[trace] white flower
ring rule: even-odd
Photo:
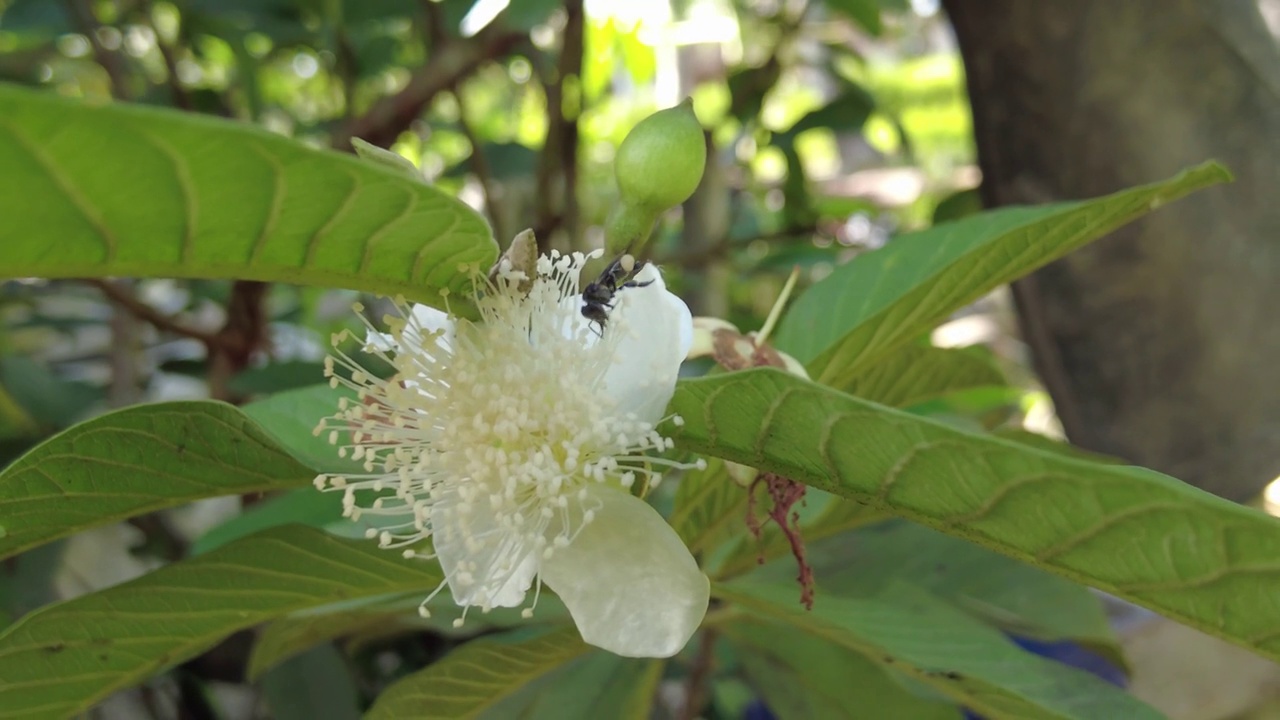
[[[657,432],[674,389],[678,369],[693,339],[689,308],[667,290],[653,265],[644,266],[635,280],[649,285],[621,288],[604,329],[588,324],[580,313],[579,275],[586,256],[539,257],[533,285],[507,266],[478,302],[483,321],[454,320],[437,310],[419,305],[405,312],[406,318],[387,318],[391,334],[370,333],[364,349],[394,366],[395,376],[383,381],[339,353],[338,362],[352,372],[349,380],[328,367],[332,381],[358,389],[361,402],[343,403],[339,414],[321,424],[335,444],[349,432],[351,457],[364,462],[365,475],[321,475],[317,487],[343,490],[346,516],[383,515],[383,531],[370,531],[386,547],[405,547],[406,556],[438,558],[455,602],[464,608],[521,607],[530,589],[545,584],[561,596],[586,642],[628,657],[668,657],[679,651],[699,626],[708,606],[709,582],[675,532],[652,507],[629,492],[637,479],[654,486],[665,468],[690,466],[657,456],[673,444]],[[421,550],[425,538],[432,539],[432,553]]]

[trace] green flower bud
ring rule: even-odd
[[[675,107],[657,112],[638,123],[624,139],[617,152],[615,162],[615,174],[623,203],[639,206],[660,212],[687,200],[700,182],[706,162],[706,149],[702,128],[694,112],[691,101],[687,99]]]
[[[624,139],[615,157],[615,172],[620,194],[620,203],[611,214],[605,229],[607,251],[611,254],[638,251],[662,212],[687,200],[698,186],[705,168],[706,148],[702,128],[695,114],[690,100],[686,99],[676,107],[654,113],[637,124]]]

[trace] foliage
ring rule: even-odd
[[[659,213],[649,255],[695,305],[758,328],[790,269],[803,268],[804,286],[768,341],[805,365],[808,379],[767,367],[731,373],[691,362],[670,406],[676,449],[712,460],[650,496],[711,576],[715,603],[698,638],[675,660],[620,659],[584,644],[553,597],[531,619],[500,609],[457,628],[414,612],[442,580],[438,566],[382,550],[310,485],[315,475],[354,467],[311,429],[350,395],[321,383],[318,337],[357,326],[344,309],[357,297],[375,326],[393,295],[473,316],[471,285],[519,228],[533,226],[541,247],[584,248],[618,203],[608,151],[656,103],[635,90],[662,75],[657,46],[620,18],[585,17],[581,1],[516,3],[477,29],[471,2],[70,3],[60,6],[14,0],[0,11],[0,279],[0,407],[0,557],[13,558],[0,578],[0,718],[63,718],[88,711],[112,693],[167,677],[208,685],[199,660],[233,634],[255,628],[256,646],[237,668],[262,681],[267,704],[284,717],[301,679],[324,678],[325,706],[346,717],[651,717],[664,677],[687,689],[685,717],[734,711],[716,689],[742,682],[780,718],[848,717],[868,707],[902,718],[957,718],[965,708],[995,718],[1160,717],[1158,712],[1097,677],[1031,653],[1009,637],[1071,642],[1120,667],[1124,659],[1091,585],[1278,660],[1280,523],[1149,470],[1121,465],[1021,431],[1006,401],[1023,397],[1004,360],[984,349],[934,347],[930,331],[996,289],[1185,195],[1231,179],[1214,163],[1090,200],[978,212],[936,145],[967,147],[963,127],[929,128],[932,155],[913,166],[929,189],[900,203],[834,190],[835,141],[858,140],[886,166],[913,163],[922,105],[954,100],[913,75],[929,58],[877,69],[834,40],[813,68],[794,47],[813,30],[812,10],[762,17],[749,2],[735,5],[746,57],[691,93],[711,142],[707,171],[680,218]],[[141,530],[155,570],[57,601],[48,575],[62,540],[127,520]],[[818,589],[813,609],[801,606],[788,532],[773,526],[754,536],[743,518],[764,500],[751,480],[759,470],[808,486],[795,518]],[[850,30],[886,42],[923,20],[893,3],[828,0],[825,8]],[[182,505],[229,498],[238,511],[187,535],[172,529]],[[90,373],[50,349],[106,327],[112,334]],[[199,400],[167,398],[156,386],[197,377]],[[838,89],[815,98],[799,79],[820,69]],[[346,150],[362,136],[361,159],[317,146]],[[202,692],[181,692],[180,703],[208,703]],[[686,169],[693,157],[659,157]]]

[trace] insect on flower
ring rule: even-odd
[[[345,516],[368,526],[367,535],[411,558],[438,560],[446,578],[432,597],[447,589],[462,610],[522,606],[529,617],[544,583],[561,598],[586,642],[628,657],[667,657],[679,651],[701,622],[708,604],[709,582],[675,531],[653,507],[629,491],[638,482],[653,487],[667,470],[706,466],[663,457],[674,443],[658,430],[663,421],[680,422],[666,412],[680,366],[692,342],[692,319],[685,303],[667,291],[655,266],[604,275],[607,290],[633,276],[636,288],[617,298],[607,313],[610,332],[596,334],[584,314],[578,282],[587,256],[554,254],[530,259],[527,272],[504,260],[495,276],[475,295],[480,321],[455,318],[431,307],[400,305],[401,317],[386,318],[390,334],[370,328],[362,350],[390,365],[396,374],[384,380],[338,349],[326,367],[332,383],[354,389],[359,397],[320,425],[342,454],[361,462],[364,472],[322,475],[315,481],[318,489],[342,492]]]
[[[595,325],[597,334],[601,336],[608,321],[608,312],[613,309],[615,296],[621,288],[645,287],[654,281],[640,282],[633,280],[627,282],[627,278],[632,277],[644,267],[644,262],[637,266],[634,256],[624,253],[609,264],[596,280],[585,287],[582,293],[583,305],[581,311],[582,315]]]

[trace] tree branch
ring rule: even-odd
[[[389,147],[431,103],[437,94],[447,91],[486,62],[503,56],[526,36],[506,29],[496,20],[472,37],[464,40],[449,38],[439,43],[426,63],[417,69],[404,89],[394,95],[382,98],[373,104],[367,112],[347,123],[335,132],[331,143],[336,150],[351,151],[351,138],[358,137],[380,147]]]
[[[460,88],[456,86],[451,90],[458,106],[458,124],[463,134],[472,148],[472,153],[468,160],[468,164],[480,184],[485,197],[485,207],[489,217],[495,237],[502,241],[507,241],[510,237],[503,226],[504,218],[497,195],[499,191],[495,184],[491,167],[482,149],[482,143],[468,120],[467,106]]]
[[[87,279],[83,281],[99,289],[108,300],[121,309],[126,311],[135,317],[149,323],[161,331],[202,341],[207,345],[216,342],[215,335],[185,325],[173,317],[162,313],[136,297],[130,289],[116,282],[103,279]]]
[[[126,100],[130,99],[131,94],[127,85],[127,75],[123,57],[119,52],[107,49],[101,42],[100,32],[104,27],[94,14],[90,0],[65,0],[67,13],[80,31],[85,34],[91,45],[95,60],[106,72],[110,81],[112,95],[117,99]]]

